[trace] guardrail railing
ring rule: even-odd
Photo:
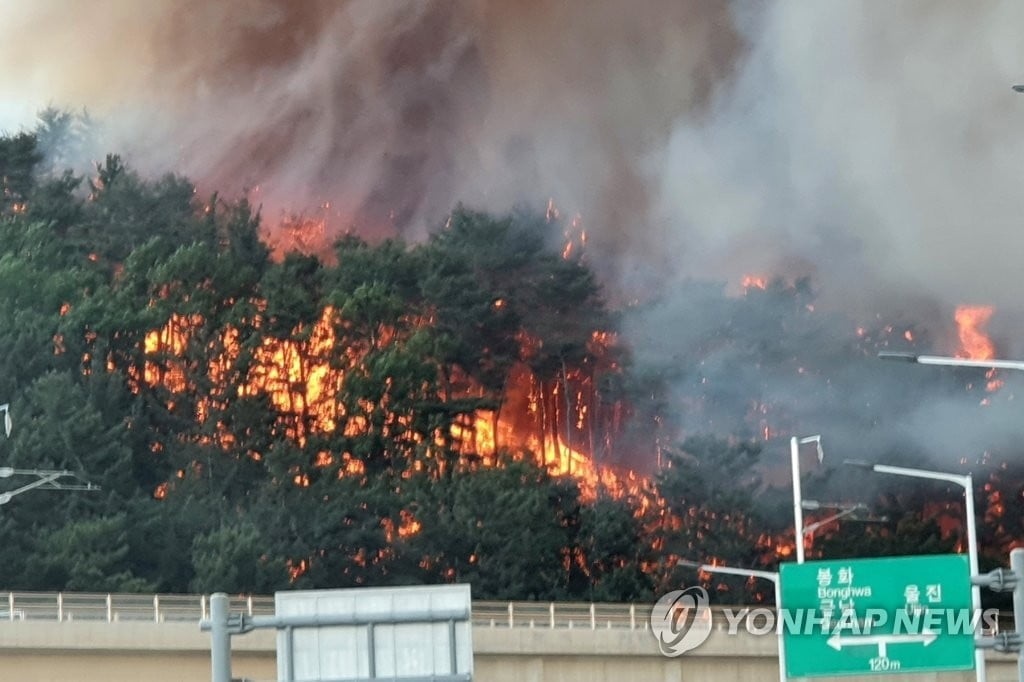
[[[208,595],[47,592],[0,592],[0,627],[5,622],[33,621],[148,622],[160,623],[169,622],[198,623],[208,617],[209,599]],[[505,628],[648,630],[652,604],[580,603],[574,602],[516,602],[474,601],[472,605],[472,622],[476,627]],[[230,597],[229,612],[253,615],[274,615],[274,596],[242,596]],[[1012,614],[1000,614],[999,630],[1012,630]],[[712,618],[717,624],[727,623],[719,607],[712,607]]]
[[[0,592],[0,621],[44,621],[157,622],[199,622],[208,616],[209,600],[207,595],[104,593]],[[473,603],[472,621],[477,626],[513,628],[530,627],[597,629],[647,629],[651,604],[610,604],[477,601]],[[232,596],[229,605],[230,612],[252,615],[274,615],[274,600],[273,596]]]
[[[0,592],[0,622],[6,621],[39,620],[60,622],[69,621],[132,622],[199,622],[207,617],[210,599],[205,595],[98,593]],[[230,601],[230,608],[233,613],[243,612],[252,615],[273,615],[275,599],[271,596],[235,596]]]

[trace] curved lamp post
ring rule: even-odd
[[[795,536],[797,563],[803,564],[805,556],[803,539],[805,534],[803,526],[803,513],[804,505],[802,497],[799,462],[799,451],[800,445],[812,443],[816,444],[818,460],[821,464],[824,455],[821,444],[821,435],[816,435],[800,438],[795,436],[790,439],[790,447],[793,488],[793,501]]]
[[[4,404],[0,405],[0,412],[3,412],[4,416],[4,428],[6,437],[10,437],[11,432],[12,428],[12,419],[10,415],[9,403]]]
[[[975,512],[973,478],[971,474],[959,474],[871,463],[855,460],[844,460],[845,464],[861,467],[879,473],[942,481],[956,484],[963,488],[965,499],[968,554],[969,567],[972,578],[979,575],[978,545]],[[975,667],[977,679],[981,682],[986,681],[986,668],[983,648],[976,648],[975,653]],[[980,587],[972,582],[972,609],[978,614],[981,610]]]

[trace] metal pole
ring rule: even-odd
[[[456,624],[455,620],[449,620],[448,623],[449,647],[449,654],[450,674],[454,675],[458,674],[458,653],[456,645],[457,640],[456,633]]]
[[[975,516],[973,478],[971,474],[966,474],[961,482],[965,492],[965,498],[967,529],[968,554],[971,577],[979,575],[978,543]],[[985,651],[980,648],[975,648],[975,659],[976,681],[981,682],[986,682],[987,677],[986,668]],[[980,585],[973,584],[971,597],[972,603],[972,608],[975,614],[981,614],[981,602]]]
[[[224,593],[219,592],[213,594],[210,599],[211,662],[212,675],[211,682],[231,682],[231,663],[230,634],[228,630],[228,596]]]
[[[373,623],[369,623],[367,627],[367,634],[368,638],[367,647],[368,677],[372,679],[377,677],[376,668],[375,628]]]
[[[294,629],[291,627],[286,627],[284,630],[285,645],[282,654],[283,661],[281,666],[284,670],[284,678],[285,682],[293,682],[295,677],[294,668]]]
[[[773,579],[775,593],[777,638],[779,669],[779,678],[780,682],[787,682],[788,678],[787,673],[783,632],[785,620],[782,612],[783,610],[781,592],[781,584],[780,575]]]
[[[969,569],[972,577],[979,575],[978,546],[974,499],[973,476],[969,474],[964,475],[879,464],[875,464],[870,467],[875,472],[956,483],[964,489],[966,513],[967,534]],[[975,669],[977,682],[987,682],[985,654],[982,648],[975,648]],[[976,614],[981,614],[981,603],[980,586],[974,583],[971,596],[972,608]]]
[[[798,564],[804,563],[804,536],[802,510],[802,496],[799,467],[799,445],[798,438],[794,436],[790,440],[791,462],[793,485],[793,500],[795,535],[795,543],[796,555]]]
[[[1019,580],[1024,579],[1024,548],[1016,548],[1010,551],[1010,569],[1015,573]],[[1019,599],[1015,593],[1013,602],[1014,626],[1016,633],[1024,633],[1024,599]],[[1018,651],[1017,657],[1018,681],[1024,682],[1024,648]]]
[[[696,565],[700,570],[712,573],[718,573],[758,578],[772,581],[774,585],[776,609],[776,625],[778,637],[779,677],[780,682],[787,682],[787,677],[782,632],[783,617],[782,616],[781,581],[779,573],[760,570],[738,568],[705,564],[701,565]]]

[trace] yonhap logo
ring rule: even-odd
[[[667,593],[658,600],[651,611],[650,620],[652,631],[657,639],[661,653],[669,657],[676,657],[701,645],[710,636],[712,625],[711,611],[708,605],[709,599],[707,591],[701,587],[691,587],[684,590],[678,590]]]

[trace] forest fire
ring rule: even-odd
[[[617,498],[628,496],[636,502],[638,518],[660,508],[661,524],[677,528],[683,521],[666,517],[666,506],[649,478],[596,463],[592,454],[595,450],[594,416],[597,412],[591,376],[579,368],[562,368],[553,380],[543,381],[528,367],[537,342],[521,332],[520,360],[510,371],[497,409],[478,409],[457,419],[447,432],[435,432],[429,447],[448,444],[467,460],[495,467],[502,450],[531,452],[539,465],[578,482],[582,499],[593,502],[601,493]],[[208,361],[210,395],[197,401],[196,420],[205,421],[211,400],[226,399],[231,391],[239,397],[267,397],[283,425],[285,435],[303,446],[312,435],[330,433],[340,428],[348,435],[365,434],[371,427],[364,414],[347,414],[339,399],[348,371],[356,371],[371,346],[339,343],[337,330],[345,326],[340,312],[328,305],[312,325],[295,327],[285,339],[266,335],[253,347],[245,375],[232,391],[224,383],[241,352],[238,329],[229,327],[220,333],[221,351]],[[181,361],[195,330],[203,324],[202,316],[173,314],[163,328],[146,333],[144,381],[149,386],[162,386],[174,395],[190,389]],[[992,313],[991,307],[960,307],[955,316],[963,356],[991,358],[995,348],[983,329]],[[338,477],[364,477],[367,464],[352,453],[320,451],[313,464],[318,469],[337,465]],[[755,540],[758,552],[783,560],[794,553],[793,538],[785,533],[763,533]],[[384,520],[388,541],[417,534],[423,524],[405,509],[399,520]],[[599,357],[618,342],[613,333],[594,331],[591,350]],[[755,401],[753,410],[764,440],[777,436],[764,420],[770,408],[767,402]],[[484,391],[462,376],[457,398],[471,399]],[[1005,506],[998,491],[989,494],[989,517],[1001,516]],[[381,327],[371,345],[386,347],[399,332]],[[391,413],[379,428],[399,430],[409,417]],[[291,481],[298,487],[310,486],[309,474],[295,468]],[[218,423],[217,440],[224,446],[233,445],[234,437]],[[940,515],[944,536],[956,533],[947,511]],[[745,289],[766,287],[764,278],[746,277],[742,283]],[[167,496],[169,483],[160,483],[153,495],[161,500]],[[257,331],[264,326],[263,311],[250,322]],[[989,375],[989,391],[1002,383]],[[499,298],[492,304],[499,310],[508,304]],[[907,341],[914,339],[909,329],[902,334]],[[885,334],[900,333],[888,325]],[[863,338],[866,332],[858,328],[857,336]],[[618,421],[622,406],[615,406]],[[739,529],[746,522],[736,519]]]
[[[144,334],[142,374],[127,370],[138,386],[161,387],[170,393],[170,408],[180,393],[197,393],[194,418],[202,424],[220,406],[234,398],[267,399],[281,433],[301,447],[323,434],[365,435],[375,428],[390,436],[407,431],[412,416],[390,409],[391,378],[385,378],[378,403],[346,407],[342,398],[348,376],[360,373],[368,354],[400,342],[407,332],[386,325],[375,328],[369,338],[345,335],[350,322],[334,306],[326,305],[312,322],[301,323],[285,332],[269,333],[267,303],[256,299],[252,318],[214,332],[215,341],[200,354],[206,364],[199,382],[185,360],[205,323],[203,315],[171,313],[165,325]],[[496,406],[475,409],[458,416],[450,426],[427,437],[415,435],[413,445],[428,452],[449,447],[468,465],[500,466],[502,451],[530,452],[538,465],[578,483],[581,500],[591,503],[603,495],[616,499],[630,498],[637,519],[642,519],[652,547],[670,563],[696,554],[717,524],[731,525],[738,534],[748,533],[748,519],[692,508],[677,518],[649,477],[596,462],[594,454],[624,422],[629,408],[621,403],[602,405],[594,385],[594,366],[559,366],[543,380],[531,366],[540,350],[540,341],[520,329],[518,360],[509,368]],[[294,465],[284,480],[298,488],[308,488],[316,469],[335,472],[338,478],[364,479],[370,464],[354,452],[318,450],[307,468]],[[989,306],[963,306],[955,311],[960,355],[975,358],[992,358],[996,349],[984,329],[994,310]],[[756,531],[749,537],[758,556],[784,560],[795,553],[791,533]],[[413,509],[402,509],[398,516],[380,520],[389,544],[416,536],[424,526]],[[746,418],[765,442],[780,436],[767,422],[777,409],[767,400],[754,400]],[[617,337],[610,331],[592,331],[588,352],[614,372]],[[486,389],[458,372],[450,378],[453,401],[485,398]],[[695,528],[690,544],[678,556],[663,544],[659,533],[678,532],[685,527]],[[958,534],[957,511],[944,508],[925,512],[927,517],[938,519],[944,538]],[[207,428],[205,439],[227,450],[238,442],[229,428],[219,421]],[[987,491],[988,509],[984,518],[1000,526],[1007,505],[1000,490]],[[883,324],[878,341],[885,343],[897,336],[913,344],[915,337],[911,330]],[[303,576],[316,557],[298,558],[290,570],[293,579]],[[766,278],[747,276],[741,282],[745,291],[767,289]],[[174,479],[157,484],[152,496],[164,501],[177,483]],[[403,478],[423,470],[424,460],[409,459]],[[439,476],[449,464],[436,457],[428,466]],[[503,296],[490,303],[496,311],[504,311],[512,304]],[[433,324],[430,314],[412,322],[412,330]],[[865,328],[857,328],[856,337],[867,342],[872,336]],[[1002,382],[989,374],[988,390],[996,390]],[[367,416],[378,408],[387,415],[376,422]],[[363,562],[381,561],[383,556],[365,556]],[[250,452],[248,456],[258,461],[266,453]],[[802,377],[807,370],[801,365],[795,371]],[[834,523],[823,531],[837,532]],[[243,349],[242,337],[252,338]]]
[[[605,2],[588,22],[543,3],[474,4],[288,3],[254,23],[247,2],[210,14],[164,2],[154,11],[66,16],[47,7],[15,17],[10,124],[22,132],[0,135],[0,265],[7,283],[4,390],[24,426],[6,445],[13,464],[96,472],[106,493],[45,515],[43,502],[11,505],[3,558],[13,571],[9,589],[65,589],[79,574],[89,589],[246,590],[463,581],[486,599],[642,600],[694,576],[676,568],[691,560],[768,568],[796,553],[783,470],[790,435],[825,432],[837,446],[806,483],[823,500],[858,494],[885,525],[827,524],[821,511],[811,554],[824,555],[860,531],[849,550],[924,550],[950,540],[962,508],[922,505],[956,496],[933,485],[877,479],[853,491],[839,453],[973,474],[988,553],[1024,536],[1023,435],[1014,422],[1009,371],[922,371],[875,361],[879,352],[956,355],[982,361],[1011,350],[1012,319],[990,338],[995,304],[1011,313],[1012,248],[993,253],[984,237],[1007,231],[1013,211],[991,210],[967,232],[971,206],[1006,207],[998,134],[975,125],[970,159],[894,187],[891,167],[929,170],[945,152],[933,105],[979,109],[957,119],[1006,123],[1005,102],[963,97],[887,109],[877,77],[784,58],[814,22],[772,10],[748,18],[678,2],[643,13]],[[86,20],[134,38],[87,54],[85,81],[61,62]],[[945,64],[923,41],[892,40],[880,58],[897,65]],[[824,87],[857,94],[841,139],[828,135],[832,100],[805,96]],[[880,50],[868,29],[829,58],[839,63]],[[213,584],[222,566],[239,567],[232,585]],[[765,588],[722,579],[736,595]],[[886,15],[897,36],[913,16]],[[30,111],[50,101],[83,111]]]
[[[590,454],[566,440],[574,433],[588,433],[587,379],[579,372],[567,372],[560,382],[541,382],[524,364],[512,371],[501,410],[477,410],[467,422],[454,423],[449,433],[435,433],[437,444],[452,440],[463,455],[477,457],[487,465],[494,465],[501,449],[522,449],[535,453],[538,463],[557,474],[576,478],[586,499],[594,499],[600,489],[615,496],[650,489],[650,481],[632,472],[619,473],[610,467],[595,465]],[[366,349],[338,347],[334,330],[341,318],[333,308],[327,306],[311,329],[295,328],[287,340],[265,336],[254,349],[246,376],[234,391],[238,397],[267,396],[279,415],[285,418],[285,435],[303,445],[312,433],[331,433],[341,425],[347,435],[366,432],[369,426],[362,415],[346,415],[338,398],[344,382],[346,370],[357,366]],[[173,394],[197,389],[188,383],[181,361],[194,330],[203,323],[201,315],[186,316],[175,313],[161,329],[146,333],[144,345],[146,360],[143,378],[148,386],[161,386]],[[209,395],[197,400],[197,421],[205,421],[211,399],[228,397],[227,371],[237,360],[240,352],[237,329],[228,326],[221,335],[222,351],[208,362]],[[366,466],[348,452],[340,454],[345,463],[338,475],[361,475]],[[594,332],[593,344],[614,344],[614,334]],[[332,453],[319,453],[316,464],[322,467],[334,462]],[[233,444],[232,435],[220,427],[217,434],[222,444]],[[394,332],[383,329],[376,343],[386,346]],[[295,485],[308,485],[308,479],[296,472]],[[167,484],[160,484],[155,495],[166,496]],[[394,415],[386,423],[401,422],[401,415]],[[263,324],[260,317],[252,321],[257,330]],[[408,530],[419,525],[402,526]]]

